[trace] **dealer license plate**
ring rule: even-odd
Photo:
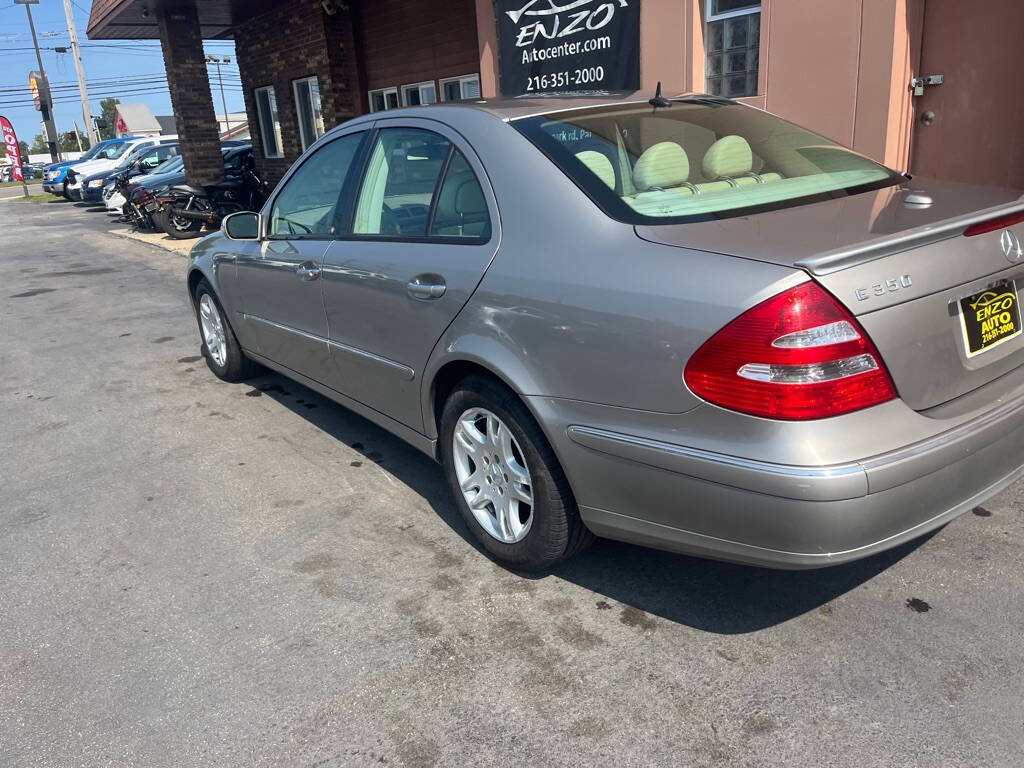
[[[1022,333],[1021,313],[1015,282],[1003,283],[968,297],[959,300],[960,318],[966,353],[967,357],[974,357],[992,348],[1017,337]]]

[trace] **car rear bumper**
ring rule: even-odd
[[[798,466],[757,461],[591,426],[570,423],[552,437],[577,496],[584,521],[595,534],[659,548],[772,567],[809,568],[838,564],[874,554],[933,530],[991,497],[1024,474],[1024,399],[1022,395],[958,427],[899,449],[855,461],[822,466]]]

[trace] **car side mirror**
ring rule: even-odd
[[[222,220],[221,231],[226,237],[232,240],[258,240],[260,233],[260,215],[254,212],[246,211],[231,213]]]

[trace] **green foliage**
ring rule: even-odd
[[[99,131],[99,135],[101,140],[111,139],[115,137],[115,105],[120,103],[119,99],[113,98],[107,98],[100,101],[101,115],[104,125]]]

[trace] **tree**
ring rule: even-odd
[[[100,140],[111,139],[115,137],[115,105],[120,103],[119,99],[113,98],[107,98],[100,101],[101,113],[101,118],[103,122],[103,127],[99,130]]]
[[[21,153],[23,161],[27,159],[29,152],[29,145],[24,141],[19,141],[19,146]]]
[[[34,137],[30,152],[32,154],[48,153],[49,149],[45,134],[41,132]]]

